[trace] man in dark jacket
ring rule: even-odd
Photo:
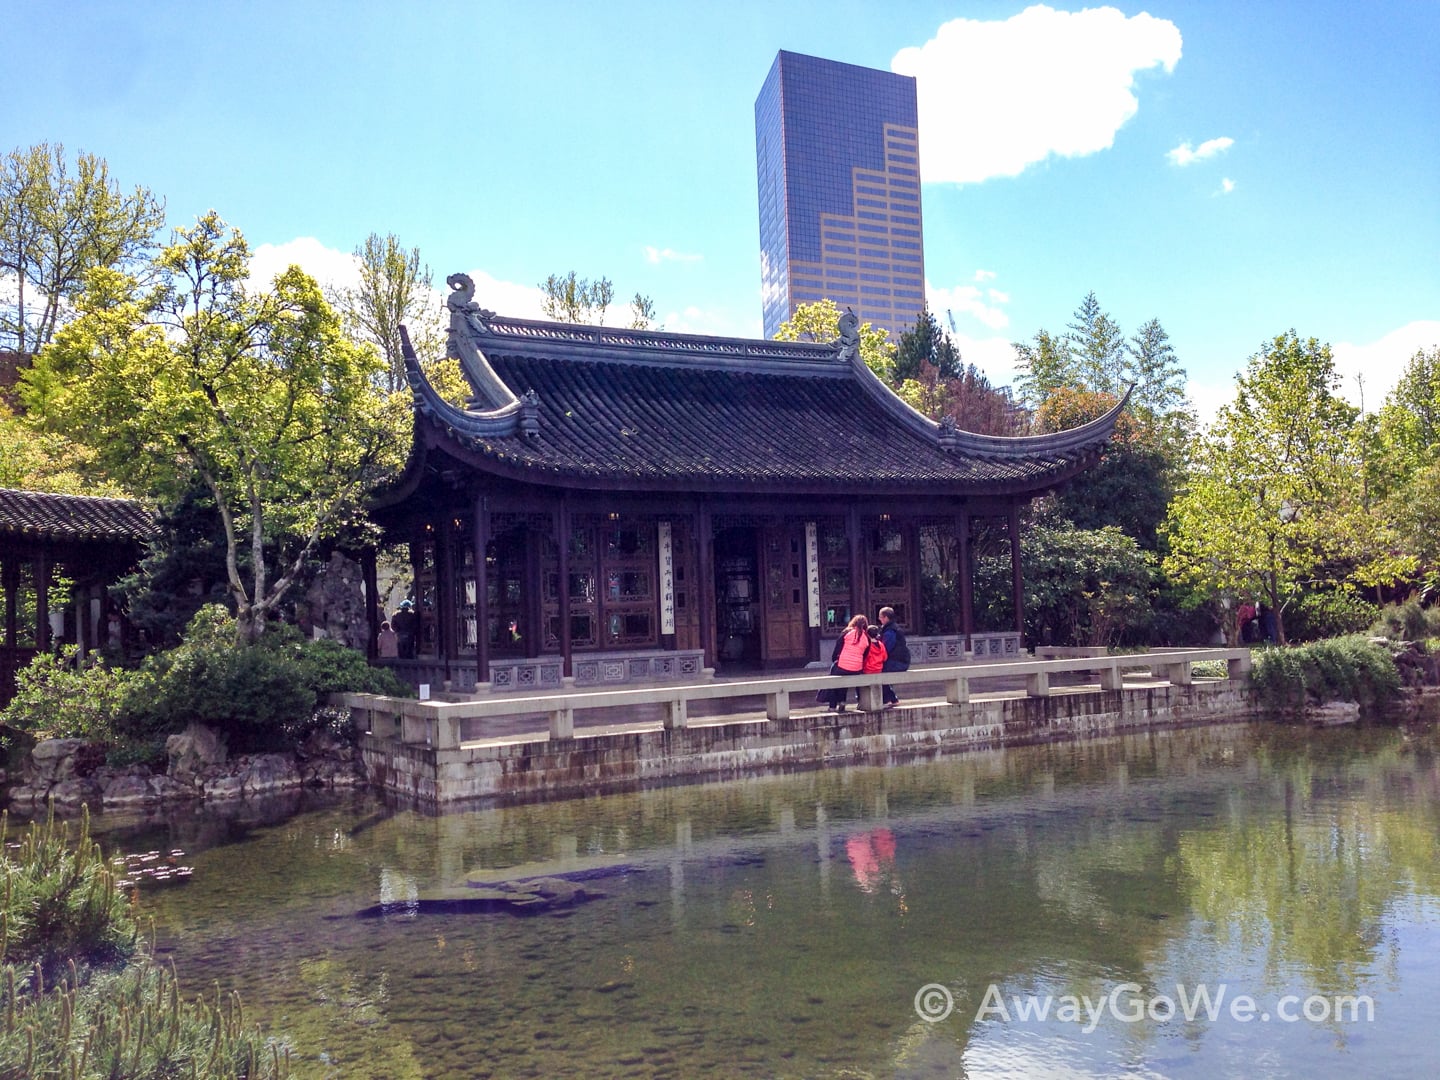
[[[881,628],[880,639],[886,647],[887,658],[881,671],[887,672],[908,670],[910,659],[909,649],[903,632],[894,619],[894,608],[887,606],[880,609],[878,616]],[[898,703],[898,698],[891,685],[882,685],[882,697],[885,708],[894,708]]]

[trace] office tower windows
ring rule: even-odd
[[[827,298],[866,321],[889,330],[893,339],[915,322],[924,305],[924,270],[915,79],[908,77],[781,50],[755,103],[764,331],[771,338],[797,305]]]

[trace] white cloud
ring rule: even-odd
[[[1013,386],[1017,375],[1015,364],[1015,351],[1009,338],[998,336],[981,337],[960,333],[951,333],[951,339],[959,350],[963,364],[974,364],[994,388]]]
[[[1235,395],[1234,376],[1224,383],[1200,382],[1193,379],[1188,381],[1186,389],[1189,400],[1195,410],[1198,422],[1204,426],[1213,422],[1220,407],[1232,401]]]
[[[1235,143],[1231,137],[1216,137],[1203,142],[1198,148],[1192,148],[1188,141],[1167,152],[1166,157],[1174,164],[1181,167],[1216,156],[1228,149]]]
[[[482,308],[491,310],[502,316],[515,318],[546,319],[543,309],[543,292],[536,286],[523,285],[498,279],[484,270],[472,269],[467,272],[475,285],[474,299]],[[617,310],[612,305],[611,312]]]
[[[677,252],[670,248],[658,249],[652,246],[646,246],[644,250],[647,263],[656,264],[664,262],[697,262],[702,260],[703,256],[699,254]]]
[[[992,177],[1013,176],[1053,155],[1064,157],[1084,156],[1110,147],[1119,128],[1138,111],[1135,74],[1157,67],[1169,73],[1181,57],[1182,38],[1174,23],[1143,13],[1128,18],[1115,8],[1104,7],[1068,13],[1038,4],[1005,21],[953,20],[942,25],[924,46],[904,48],[891,61],[892,70],[917,77],[922,179],[928,182],[976,183]]]
[[[273,279],[293,264],[298,265],[324,287],[344,288],[359,285],[359,261],[351,252],[342,252],[327,247],[314,237],[300,237],[281,244],[262,244],[251,250],[250,281],[255,288],[268,288]]]
[[[1363,402],[1366,410],[1374,410],[1382,405],[1387,394],[1394,388],[1410,359],[1420,350],[1440,347],[1440,320],[1417,320],[1390,332],[1373,342],[1362,344],[1344,342],[1332,343],[1331,350],[1342,381],[1341,392],[1355,405],[1361,404],[1361,386],[1356,376],[1363,377]]]
[[[702,309],[695,306],[689,306],[683,309],[667,313],[657,321],[667,332],[759,339],[764,337],[762,319],[758,317],[739,317],[729,312]]]
[[[253,249],[250,266],[250,282],[254,287],[268,287],[273,278],[292,264],[298,265],[325,287],[334,288],[356,287],[359,282],[359,261],[353,254],[329,248],[314,237],[302,237],[280,244],[263,244]],[[542,292],[538,287],[504,281],[479,268],[467,271],[475,284],[475,300],[483,307],[509,317],[543,319]],[[437,277],[433,291],[435,305],[442,305],[449,291],[442,277]]]
[[[1009,302],[1009,295],[995,289],[982,290],[975,285],[958,285],[953,288],[942,288],[927,284],[927,297],[930,308],[943,323],[947,313],[958,316],[968,316],[990,330],[1000,330],[1009,325],[1009,315],[998,306]]]
[[[1228,178],[1222,178],[1220,191],[1219,194],[1226,195],[1232,193],[1235,189],[1236,185],[1234,181]]]
[[[973,280],[978,283],[993,280],[997,275],[995,271],[981,269],[977,269],[974,273]]]

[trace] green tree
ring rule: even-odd
[[[936,370],[936,376],[940,381],[960,377],[962,367],[960,353],[948,334],[939,324],[927,304],[912,327],[902,332],[895,353],[892,377],[896,386],[921,377],[922,367],[928,364]]]
[[[1078,381],[1075,385],[1092,392],[1118,394],[1123,393],[1128,381],[1126,377],[1126,347],[1123,333],[1112,317],[1101,309],[1096,294],[1092,291],[1084,298],[1074,314],[1065,337],[1072,359],[1072,370]]]
[[[1028,424],[1026,414],[1015,405],[1007,388],[994,388],[975,365],[962,365],[956,376],[942,380],[937,369],[925,363],[917,378],[907,379],[896,388],[896,394],[909,405],[934,421],[949,415],[962,430],[983,434],[1010,436],[1023,434]]]
[[[1275,611],[1279,641],[1284,642],[1284,611],[1308,589],[1331,587],[1352,579],[1368,585],[1387,581],[1406,569],[1409,560],[1397,558],[1388,526],[1366,510],[1355,436],[1357,410],[1337,394],[1338,381],[1330,349],[1312,338],[1302,342],[1293,330],[1277,337],[1249,359],[1246,371],[1237,377],[1237,397],[1219,411],[1216,421],[1198,442],[1194,469],[1186,490],[1171,503],[1165,526],[1170,551],[1163,564],[1168,575],[1204,596],[1254,596]]]
[[[797,305],[789,320],[783,323],[774,335],[776,340],[830,343],[840,339],[839,322],[842,313],[836,304],[827,298],[816,302]],[[883,380],[889,382],[894,365],[895,347],[890,341],[888,333],[866,322],[859,325],[860,355],[870,370]]]
[[[1179,363],[1167,333],[1158,319],[1151,319],[1142,326],[1126,345],[1128,360],[1123,376],[1125,382],[1135,384],[1130,403],[1151,423],[1187,410],[1186,371]]]
[[[1083,530],[1115,525],[1150,553],[1159,548],[1159,530],[1181,475],[1160,434],[1126,412],[1119,417],[1113,436],[1102,450],[1100,461],[1065,485],[1053,498],[1058,513]],[[1055,390],[1035,414],[1034,427],[1041,433],[1057,432],[1080,426],[1105,414],[1118,403],[1116,395],[1063,388]]]
[[[19,353],[36,352],[51,340],[82,286],[86,270],[97,267],[130,267],[139,263],[153,246],[155,234],[164,222],[164,206],[146,189],[138,186],[128,196],[111,177],[104,158],[79,152],[72,172],[62,145],[43,143],[0,156],[0,277],[12,277],[16,294],[14,305],[0,305],[0,340],[10,341]]]
[[[654,324],[655,314],[653,301],[648,297],[644,296],[637,291],[630,302],[631,316],[630,329],[648,329]]]
[[[1030,343],[1012,342],[1017,357],[1015,363],[1017,373],[1016,384],[1022,404],[1031,409],[1038,408],[1054,391],[1062,387],[1078,387],[1082,385],[1066,341],[1041,328]]]
[[[436,362],[444,353],[444,333],[439,316],[440,308],[433,290],[433,276],[428,265],[422,264],[419,247],[405,248],[394,234],[381,235],[372,232],[355,251],[360,276],[358,286],[339,290],[333,299],[347,330],[354,339],[373,344],[385,360],[384,389],[393,392],[407,387],[400,335],[401,324],[406,326],[417,355],[424,361]]]
[[[576,323],[597,323],[603,325],[605,314],[614,296],[613,284],[603,276],[592,283],[589,279],[579,277],[573,269],[564,276],[550,275],[539,286],[543,293],[542,308],[547,316],[556,321]]]
[[[292,265],[266,290],[247,290],[249,252],[243,237],[210,211],[159,255],[154,268],[159,284],[148,291],[117,270],[93,270],[76,302],[77,316],[40,355],[22,381],[22,397],[33,415],[94,450],[101,467],[159,503],[177,502],[195,477],[209,490],[224,527],[227,579],[241,641],[255,641],[319,540],[360,521],[362,498],[403,461],[404,445],[394,439],[393,401],[373,392],[383,364],[375,350],[349,343],[314,280]],[[283,562],[271,576],[268,564],[288,541]]]

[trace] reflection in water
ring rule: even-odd
[[[1430,1076],[1440,1065],[1429,1036],[1438,993],[1440,782],[1432,740],[1391,731],[1311,732],[1237,726],[739,781],[431,816],[360,799],[227,833],[205,851],[193,823],[176,826],[197,868],[192,885],[143,901],[157,914],[160,943],[190,985],[236,984],[254,1017],[290,1034],[303,1060],[300,1076],[739,1076],[1328,1075],[1342,1070]],[[1369,995],[1375,1021],[1270,1022],[1105,1013],[1092,1025],[1060,1013],[975,1017],[992,989],[1008,1001],[1106,1000],[1131,983],[1142,999],[1203,986],[1271,1005],[1286,995]],[[463,915],[431,915],[424,902],[540,878],[585,882],[581,902]],[[936,1024],[916,1016],[916,991],[934,982],[954,996],[955,1012]],[[393,902],[397,916],[358,921],[355,912]]]

